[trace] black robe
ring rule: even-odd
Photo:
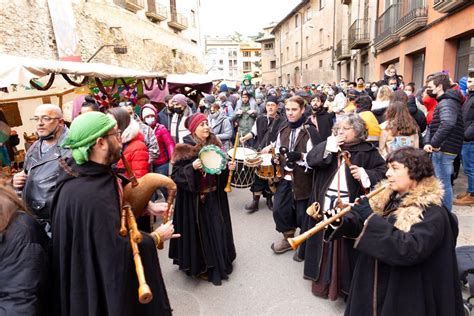
[[[172,178],[178,186],[173,221],[175,232],[181,234],[181,238],[171,240],[169,256],[178,267],[192,277],[207,277],[208,281],[220,286],[222,279],[228,279],[228,274],[232,273],[232,263],[236,257],[227,193],[223,191],[227,183],[228,171],[224,171],[219,175],[203,177],[201,171],[193,170],[192,163],[198,156],[199,150],[204,146],[196,144],[189,134],[184,139],[185,144],[177,144],[172,159],[173,167]],[[207,181],[216,181],[211,186],[215,186],[217,190],[204,194],[200,194]],[[212,133],[207,144],[214,144],[221,147],[219,140]]]
[[[312,192],[309,203],[317,201],[321,204],[321,210],[324,209],[324,197],[337,171],[338,165],[338,161],[337,154],[330,154],[325,158],[323,158],[326,146],[326,140],[316,146],[308,153],[307,158],[308,165],[314,169],[313,185]],[[352,164],[364,168],[368,175],[372,186],[384,178],[386,169],[384,160],[373,145],[367,142],[361,143],[344,149],[350,152]],[[299,253],[300,258],[304,258],[304,277],[316,281],[319,279],[320,268],[323,249],[323,233],[321,232],[313,236],[300,246]],[[341,248],[343,260],[342,266],[341,285],[342,291],[347,294],[349,290],[353,270],[355,266],[356,258],[356,253],[352,250],[353,246],[353,240],[347,239],[343,239]],[[349,195],[349,200],[352,204],[354,200],[365,193],[359,182],[352,177],[349,168],[346,166],[346,178]],[[305,214],[304,223],[304,228],[308,229],[316,225],[316,220]]]
[[[356,237],[355,248],[359,253],[358,260],[355,269],[345,315],[381,315],[385,316],[398,315],[457,316],[464,315],[460,283],[458,276],[457,262],[455,252],[456,239],[458,234],[458,226],[454,215],[442,206],[442,184],[433,177],[424,179],[418,183],[417,187],[402,198],[396,198],[393,192],[386,190],[369,201],[375,214],[371,215],[365,223],[354,212],[346,215],[341,226],[333,232],[331,226],[326,233],[333,239],[341,236]]]
[[[115,175],[110,167],[92,162],[87,162],[80,166],[69,160],[69,164],[76,175],[64,172],[59,176],[54,202],[52,230],[54,279],[55,315],[171,315],[171,310],[163,280],[154,242],[150,236],[143,232],[143,241],[139,244],[139,248],[147,282],[153,294],[153,300],[147,304],[140,304],[138,300],[138,283],[129,237],[119,236],[120,220],[120,203],[118,186]]]

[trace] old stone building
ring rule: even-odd
[[[167,73],[202,72],[203,68],[203,49],[199,25],[200,0],[158,0],[73,0],[61,2],[61,5],[71,5],[75,24],[75,34],[69,35],[77,37],[77,46],[82,61],[86,61],[93,56],[92,62],[99,62],[149,71],[157,71]],[[2,9],[0,13],[0,52],[13,55],[53,59],[59,58],[55,32],[61,32],[60,28],[53,28],[51,11],[46,0],[33,1],[19,0],[17,1],[1,1]],[[55,16],[57,21],[64,17]],[[71,21],[64,21],[65,25]]]
[[[271,32],[277,23],[273,23],[263,29],[263,35],[255,41],[261,44],[261,70],[262,82],[268,84],[275,85],[277,84],[276,67],[275,40],[275,36],[271,34]]]

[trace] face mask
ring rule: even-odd
[[[184,111],[184,109],[180,108],[173,108],[174,112],[175,113],[179,115],[183,113]]]
[[[431,97],[432,98],[437,98],[437,96],[433,91],[433,89],[427,89],[426,91],[427,95]]]
[[[371,87],[371,91],[374,93],[379,89],[376,87]]]
[[[404,91],[407,96],[410,96],[412,93],[409,91],[405,91],[407,90]]]
[[[329,90],[328,93],[329,96],[333,96],[334,95],[334,91],[333,90]]]
[[[395,90],[396,92],[397,86],[397,85],[390,85],[390,86],[394,92]]]
[[[147,117],[146,119],[145,117],[145,122],[147,125],[151,125],[155,122],[155,118],[151,117]]]
[[[213,119],[217,118],[219,114],[219,112],[215,111],[217,112],[210,113],[209,116]]]

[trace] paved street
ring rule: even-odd
[[[233,189],[230,198],[234,235],[237,251],[237,258],[234,264],[234,272],[230,275],[230,279],[224,282],[222,286],[215,286],[210,283],[188,277],[175,266],[171,262],[167,257],[167,251],[160,251],[160,260],[168,292],[175,315],[322,315],[341,315],[344,310],[344,303],[340,300],[333,302],[315,297],[310,291],[311,283],[302,278],[303,270],[303,264],[292,261],[293,251],[277,256],[271,251],[270,246],[273,241],[278,235],[274,229],[272,214],[265,206],[265,200],[260,201],[261,210],[249,216],[244,209],[244,204],[248,202],[251,196],[249,190],[239,189]],[[474,207],[456,207],[455,212],[459,216],[460,226],[460,234],[457,245],[474,244]],[[465,177],[461,174],[454,187],[456,195],[465,188]]]

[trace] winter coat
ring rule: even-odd
[[[140,132],[143,134],[144,138],[144,142],[148,150],[149,156],[149,163],[150,163],[157,158],[158,158],[160,154],[159,149],[158,143],[154,132],[152,128],[144,123],[138,120],[137,121],[138,123],[140,128]]]
[[[431,124],[433,117],[434,112],[438,104],[437,100],[428,96],[427,96],[422,100],[423,102],[424,107],[425,106],[427,110],[426,119],[428,125]]]
[[[432,121],[425,136],[425,144],[430,144],[435,148],[440,148],[441,152],[444,152],[454,154],[459,154],[463,143],[464,134],[463,119],[461,109],[461,93],[455,90],[449,89],[441,96],[437,98],[438,104],[435,110]]]
[[[364,221],[353,211],[344,217],[342,225],[333,232],[330,226],[325,235],[334,238],[342,236],[356,238],[354,248],[359,252],[346,309],[345,315],[451,315],[456,316],[464,315],[455,249],[458,227],[455,216],[442,206],[443,189],[440,181],[434,177],[425,178],[418,183],[417,187],[402,197],[397,197],[393,191],[387,189],[370,199],[370,204],[374,213]]]
[[[28,176],[22,193],[22,197],[25,204],[30,211],[39,218],[44,219],[50,219],[51,202],[56,188],[56,182],[60,167],[58,163],[59,158],[71,157],[70,149],[61,148],[61,146],[68,134],[68,129],[65,125],[57,143],[49,148],[43,155],[40,154],[41,140],[36,141],[29,149],[26,155],[24,166],[24,171]]]
[[[18,211],[13,217],[6,231],[0,233],[0,315],[47,315],[45,308],[49,305],[46,295],[51,280],[48,277],[48,252],[47,248],[49,241],[45,231],[35,219],[23,212]]]
[[[390,101],[389,100],[383,101],[376,101],[378,100],[374,101],[373,100],[371,112],[372,111],[373,112],[379,123],[379,124],[385,121],[385,112],[388,107],[390,103]]]
[[[250,132],[253,125],[255,121],[257,114],[256,112],[252,114],[248,114],[247,112],[251,110],[253,110],[251,105],[250,103],[246,104],[239,103],[236,108],[232,120],[232,121],[237,122],[238,122],[238,126],[240,127],[240,131],[241,135],[245,135]],[[241,110],[244,112],[241,114],[236,114],[237,110]]]
[[[358,112],[359,115],[363,120],[365,124],[368,131],[368,136],[367,141],[378,141],[381,133],[381,129],[378,121],[374,114],[370,111],[369,110],[365,110],[365,111]]]
[[[474,141],[474,91],[471,91],[468,96],[467,100],[466,101],[463,105],[462,107],[462,111],[464,123],[464,141],[468,142],[473,141]]]
[[[419,128],[419,132],[420,134],[424,132],[426,128],[426,118],[423,112],[417,107],[416,100],[415,96],[411,95],[408,99],[407,105],[409,112],[411,115],[415,120]]]
[[[144,138],[143,134],[139,130],[138,122],[132,121],[122,134],[122,142],[124,146],[122,150],[125,158],[130,165],[132,170],[137,178],[139,178],[148,173],[149,169],[149,157],[148,150],[144,142]],[[122,159],[117,164],[117,168],[121,169],[125,168]],[[129,177],[131,176],[128,173],[125,174]]]
[[[219,111],[214,119],[212,114],[208,116],[209,124],[212,129],[213,133],[217,136],[225,148],[226,149],[230,149],[230,140],[233,135],[233,129],[232,125],[230,121],[227,117],[225,112]]]
[[[164,125],[158,124],[154,127],[154,132],[157,139],[160,152],[160,156],[152,162],[154,166],[159,166],[169,162],[173,154],[174,148],[175,148],[175,144],[169,132]]]
[[[166,127],[167,130],[170,131],[171,125],[171,121],[172,119],[173,113],[169,113],[168,108],[165,106],[158,114],[158,122]]]

